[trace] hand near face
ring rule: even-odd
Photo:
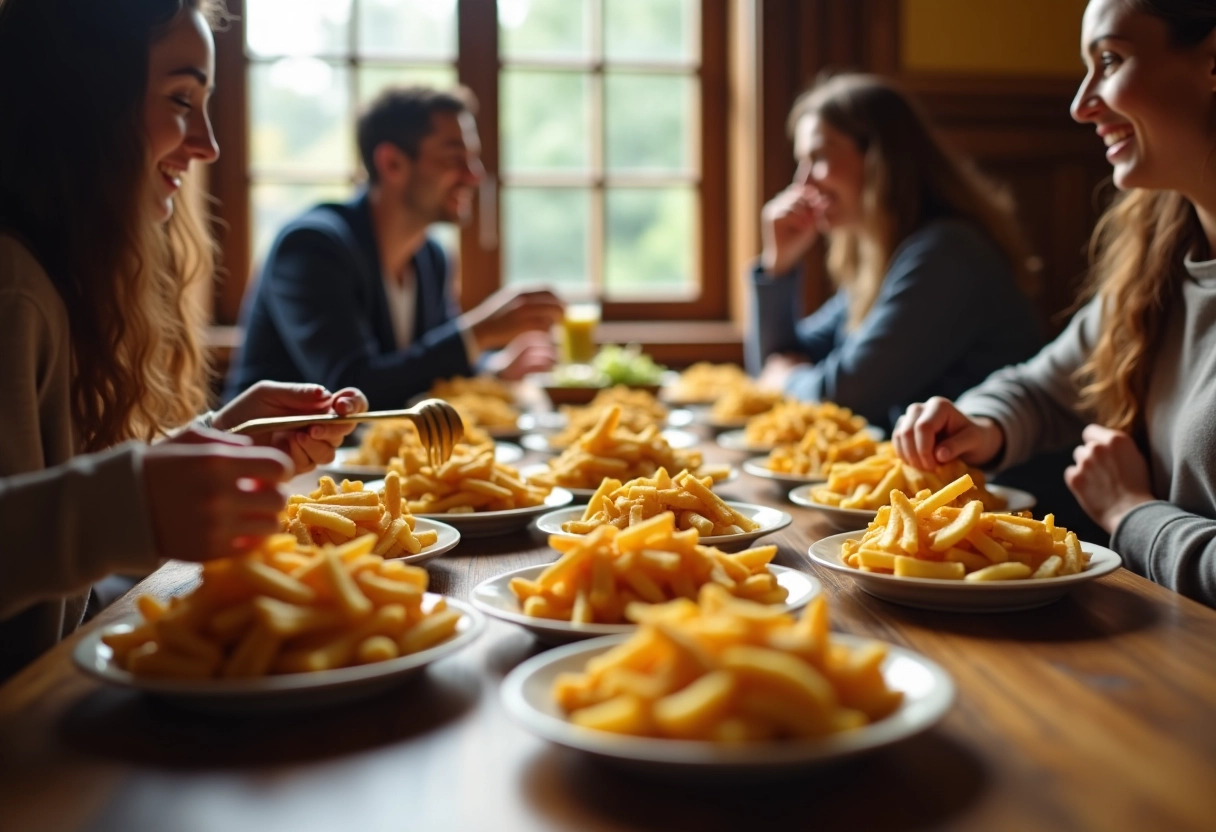
[[[1112,533],[1127,512],[1139,505],[1157,499],[1152,495],[1148,465],[1132,438],[1127,433],[1091,423],[1083,430],[1082,437],[1083,443],[1073,451],[1074,464],[1065,470],[1065,481],[1086,513],[1106,531]]]
[[[224,431],[251,419],[297,415],[331,414],[348,415],[364,412],[368,409],[368,402],[361,392],[353,388],[345,388],[333,394],[320,385],[271,382],[263,381],[251,387],[214,415],[213,426]],[[334,460],[335,450],[355,427],[355,423],[315,425],[295,430],[277,431],[255,437],[255,443],[279,449],[290,457],[298,474]]]
[[[798,367],[809,366],[809,362],[803,357],[791,354],[775,353],[767,357],[756,383],[760,388],[768,390],[783,391],[790,376]]]
[[[205,429],[189,429],[165,441],[151,446],[144,455],[143,470],[156,549],[161,556],[193,561],[204,561],[248,551],[266,536],[280,531],[278,516],[286,501],[278,486],[292,475],[292,461],[277,449],[254,446],[249,438]]]
[[[549,333],[539,331],[530,331],[522,333],[514,338],[488,362],[487,370],[505,380],[519,380],[532,373],[547,372],[557,364],[557,352]]]
[[[941,397],[933,397],[926,402],[911,405],[897,421],[892,434],[892,443],[899,456],[906,462],[922,470],[930,471],[957,458],[970,465],[983,466],[993,461],[1000,452],[1004,444],[1003,430],[992,420],[987,418],[971,418],[964,414],[949,400]]]
[[[766,204],[761,213],[762,250],[761,265],[767,273],[774,275],[787,273],[806,254],[817,238],[816,193],[813,189],[801,184],[791,184]]]
[[[504,347],[513,339],[522,333],[532,331],[547,333],[562,317],[564,304],[552,291],[542,288],[527,288],[509,287],[497,291],[476,307],[462,316],[462,324],[470,329],[479,347],[483,349],[496,349]]]

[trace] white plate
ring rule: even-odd
[[[787,512],[771,507],[754,504],[729,501],[725,501],[727,505],[758,523],[760,527],[752,531],[731,535],[716,535],[699,537],[700,544],[715,546],[725,551],[735,551],[743,548],[759,538],[784,528],[791,523],[792,518]],[[577,506],[550,512],[537,519],[537,527],[541,532],[566,537],[575,537],[580,536],[563,530],[560,526],[567,521],[581,519],[585,510],[585,506]]]
[[[688,431],[670,428],[661,431],[661,435],[667,442],[672,449],[685,449],[693,447],[699,442],[698,436]],[[550,443],[551,435],[540,433],[532,433],[524,435],[519,442],[526,449],[542,453],[557,454],[566,448],[554,448]]]
[[[878,513],[872,509],[845,509],[816,502],[811,494],[812,485],[804,485],[795,488],[789,492],[789,500],[798,505],[817,510],[823,514],[833,528],[842,531],[864,530]],[[1015,512],[1031,509],[1037,503],[1036,498],[1027,492],[1017,489],[991,484],[985,487],[993,494],[1004,498],[1007,506],[999,511]]]
[[[750,444],[746,441],[745,430],[741,429],[728,430],[718,434],[716,438],[717,445],[728,450],[767,454],[773,448],[773,444],[761,445]]]
[[[610,624],[596,623],[584,624],[525,615],[509,584],[512,578],[519,577],[534,581],[550,564],[540,564],[511,571],[482,582],[472,590],[470,600],[473,605],[486,614],[521,626],[533,632],[539,639],[548,643],[561,643],[600,636],[632,632],[638,626],[633,623]],[[816,578],[794,569],[771,564],[769,568],[779,584],[788,590],[787,600],[783,607],[786,611],[794,611],[804,606],[821,593],[823,587]]]
[[[422,518],[436,519],[455,527],[465,538],[486,537],[515,532],[525,529],[535,517],[570,503],[574,497],[567,489],[556,487],[549,493],[543,505],[505,510],[464,513],[451,513],[431,514],[424,512],[417,512],[415,516]]]
[[[457,529],[447,523],[428,518],[416,517],[415,531],[434,529],[437,533],[437,539],[436,543],[416,554],[395,558],[409,564],[421,564],[439,557],[454,548],[459,543],[461,535]]]
[[[826,482],[826,476],[822,474],[810,475],[804,475],[774,471],[765,464],[768,460],[768,456],[759,456],[747,460],[742,463],[742,469],[750,475],[770,480],[777,484],[785,486],[791,486],[810,483],[815,484]]]
[[[327,474],[335,478],[344,478],[361,479],[374,478],[381,479],[385,477],[389,469],[383,465],[368,465],[353,463],[349,461],[358,451],[354,448],[344,448],[336,450],[335,459],[330,463],[318,467],[318,474]],[[523,449],[517,444],[506,442],[495,442],[495,461],[504,464],[511,464],[522,458],[524,454]]]
[[[192,708],[220,711],[264,710],[319,706],[372,695],[397,683],[404,677],[420,670],[430,663],[462,649],[477,637],[485,627],[484,617],[465,602],[446,597],[447,605],[462,612],[456,635],[447,641],[426,650],[382,662],[319,672],[275,675],[258,678],[189,680],[142,677],[130,673],[113,661],[111,649],[100,640],[111,627],[91,629],[75,646],[72,656],[78,668],[105,683],[134,689],[168,699]],[[133,613],[120,619],[115,625],[132,628],[143,620],[139,614]],[[442,596],[427,592],[424,603],[429,607]]]
[[[594,494],[597,489],[587,488],[578,488],[567,486],[563,486],[572,493],[576,501],[581,501],[585,504]],[[550,470],[548,464],[535,464],[520,469],[519,473],[525,480],[537,474],[546,472]],[[732,482],[738,478],[738,472],[733,466],[728,469],[726,477],[714,481],[714,487]]]
[[[502,699],[507,712],[524,727],[548,741],[596,755],[636,764],[655,773],[762,772],[830,763],[905,740],[933,726],[948,712],[956,692],[951,678],[939,665],[914,652],[888,643],[882,671],[888,686],[904,693],[903,702],[890,716],[860,728],[817,739],[730,744],[628,736],[579,727],[568,722],[552,695],[553,684],[559,673],[582,672],[588,660],[629,638],[623,634],[560,647],[531,658],[512,671],[502,683]],[[853,648],[875,640],[833,632],[831,640]]]
[[[1113,572],[1121,565],[1121,556],[1107,548],[1089,543],[1081,543],[1082,549],[1090,554],[1090,561],[1085,571],[1077,574],[1050,578],[981,582],[958,580],[904,577],[860,571],[845,564],[840,560],[840,550],[844,540],[861,537],[862,531],[852,531],[823,538],[810,547],[809,556],[816,564],[851,576],[862,590],[882,599],[907,606],[935,610],[961,612],[1002,612],[1029,609],[1045,605],[1059,599],[1075,586]]]

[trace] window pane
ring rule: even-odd
[[[352,198],[352,187],[345,183],[334,182],[302,185],[258,184],[251,185],[251,195],[253,234],[253,264],[255,272],[259,269],[275,237],[287,223],[315,204],[322,202],[343,201]]]
[[[362,0],[358,10],[358,50],[361,55],[370,55],[432,58],[439,60],[454,60],[457,52],[456,23],[456,0]]]
[[[699,35],[695,4],[692,0],[604,0],[604,24],[605,56],[608,60],[685,61],[695,60],[699,52]]]
[[[572,72],[549,72],[505,70],[500,74],[501,104],[501,141],[503,170],[514,173],[525,171],[586,171],[590,163],[590,83],[588,75]]]
[[[547,58],[588,59],[591,55],[589,0],[498,0],[498,15],[500,30],[500,48],[502,57],[507,60]]]
[[[642,296],[694,296],[699,282],[694,272],[694,248],[698,245],[695,216],[696,197],[691,187],[667,188],[611,188],[606,193],[606,234],[605,297],[620,300]]]
[[[457,84],[457,73],[455,67],[450,65],[381,65],[369,66],[363,65],[358,71],[358,92],[360,104],[367,103],[387,86],[423,85],[441,89],[450,89]]]
[[[694,79],[684,76],[648,75],[627,73],[607,73],[605,79],[605,160],[608,171],[640,170],[680,173],[691,170],[693,157],[691,136],[696,104],[697,85]]]
[[[320,55],[335,56],[348,52],[348,30],[351,0],[245,0],[244,16],[246,23],[246,41],[249,52],[255,55]]]
[[[307,58],[294,58],[249,66],[251,129],[251,164],[255,171],[290,171],[323,174],[346,175],[353,160],[353,125],[349,124],[347,69],[335,64]]]
[[[588,266],[588,234],[590,226],[591,192],[582,188],[559,189],[508,187],[502,190],[502,219],[504,242],[504,286],[543,281],[560,290],[585,292],[590,284],[590,272]]]

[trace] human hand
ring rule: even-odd
[[[906,462],[922,470],[930,471],[957,458],[968,464],[981,467],[991,462],[1000,452],[1004,444],[1004,435],[999,425],[991,419],[983,417],[973,419],[960,412],[950,400],[934,396],[925,403],[912,404],[897,421],[892,434],[892,443],[899,456]]]
[[[287,502],[277,486],[292,475],[291,459],[276,449],[253,446],[250,438],[193,428],[148,448],[143,458],[143,472],[156,550],[161,556],[193,561],[203,561],[249,551],[264,537],[279,531],[279,513]]]
[[[1083,443],[1073,451],[1074,463],[1064,471],[1065,482],[1076,497],[1083,510],[1106,531],[1112,534],[1126,513],[1137,506],[1156,499],[1151,491],[1151,481],[1147,463],[1134,441],[1127,433],[1091,423],[1082,432]]]
[[[503,347],[521,333],[530,331],[547,332],[563,317],[564,303],[549,289],[509,287],[497,291],[473,309],[461,316],[462,326],[470,330],[478,346],[483,349],[495,349]]]
[[[783,274],[791,270],[813,245],[818,235],[818,193],[812,188],[798,184],[791,184],[766,204],[761,213],[762,252],[761,265],[767,273],[774,275]]]
[[[215,414],[212,425],[224,431],[251,419],[297,415],[331,414],[347,415],[364,412],[369,408],[366,398],[356,388],[345,388],[332,394],[324,386],[311,384],[296,384],[262,381],[252,386]],[[314,425],[298,429],[275,431],[257,436],[254,443],[279,449],[290,457],[298,474],[334,460],[335,450],[354,428],[356,423],[340,423],[329,425]]]
[[[557,362],[557,351],[548,332],[530,331],[519,334],[513,339],[487,363],[487,370],[506,380],[518,380],[531,373],[550,371]]]
[[[810,366],[810,362],[800,356],[784,353],[773,353],[767,357],[759,375],[756,380],[757,387],[768,390],[783,391],[791,374],[798,368],[802,366]]]

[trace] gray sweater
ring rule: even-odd
[[[1149,464],[1153,494],[1159,499],[1130,510],[1113,533],[1111,544],[1129,569],[1208,605],[1216,607],[1216,261],[1186,262],[1189,275],[1171,306],[1152,369],[1144,411],[1146,430],[1141,444]],[[1079,444],[1081,431],[1094,415],[1079,411],[1073,373],[1090,353],[1099,331],[1102,309],[1093,300],[1076,314],[1062,334],[1029,362],[999,372],[960,399],[957,405],[969,415],[993,417],[1005,432],[1005,448],[1000,467],[1020,462],[1036,451]]]
[[[974,224],[958,219],[941,219],[926,223],[897,246],[873,306],[855,331],[847,328],[848,293],[840,291],[809,317],[799,319],[802,293],[799,274],[768,278],[758,267],[753,274],[753,305],[746,346],[749,371],[758,372],[766,356],[775,352],[797,352],[814,363],[794,371],[785,389],[791,395],[807,401],[834,401],[863,415],[873,424],[888,429],[909,404],[937,395],[954,398],[1002,367],[1029,358],[1042,344],[1041,332],[1030,303],[1017,288],[1010,264],[1001,250]]]

